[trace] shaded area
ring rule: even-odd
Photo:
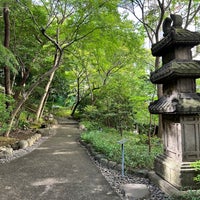
[[[55,128],[57,133],[46,141],[38,148],[25,156],[12,161],[13,162],[0,165],[0,200],[47,200],[56,200],[54,199],[65,200],[119,200],[120,198],[112,189],[95,165],[91,161],[85,150],[76,142],[79,135],[79,129],[71,125],[69,126]]]

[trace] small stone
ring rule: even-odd
[[[89,152],[91,152],[89,153],[93,156],[95,156],[97,153],[93,147],[91,147]]]
[[[93,158],[96,160],[100,162],[100,159],[104,158],[104,155],[100,154],[98,154]]]
[[[38,133],[33,136],[35,136],[38,141],[42,136],[42,135]]]
[[[10,156],[12,156],[13,152],[13,149],[9,147],[0,147],[0,158],[2,159],[6,158]]]
[[[125,197],[136,199],[145,199],[150,198],[150,193],[147,186],[144,184],[125,184],[121,186],[122,192]]]
[[[19,144],[20,149],[24,149],[24,148],[28,147],[28,142],[25,140],[21,140],[20,139]]]
[[[101,157],[100,162],[103,166],[107,166],[108,162],[108,160],[104,158],[102,158]]]
[[[108,166],[110,169],[114,169],[117,164],[116,162],[110,161],[108,162]]]
[[[31,138],[27,140],[28,144],[28,146],[32,146],[34,143],[34,139],[31,139]]]
[[[121,171],[122,169],[122,165],[121,164],[117,164],[115,167],[116,170]]]

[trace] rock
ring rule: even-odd
[[[150,198],[150,193],[147,186],[144,184],[125,184],[121,186],[121,189],[124,196],[131,199],[146,199]]]
[[[33,136],[37,138],[35,139],[38,140],[42,137],[42,135],[38,133]]]
[[[19,144],[20,149],[24,149],[24,148],[28,147],[28,142],[25,140],[20,140],[18,144]]]
[[[117,171],[121,171],[122,169],[122,164],[117,164],[115,167],[115,168]]]
[[[10,155],[11,157],[13,153],[13,149],[10,147],[0,147],[0,157],[1,159],[4,158],[2,159],[9,157]]]
[[[21,147],[19,147],[19,143],[17,142],[11,145],[11,146],[13,150],[17,150]]]
[[[116,167],[117,163],[112,161],[110,161],[108,162],[108,166],[110,169],[114,169]]]
[[[29,138],[27,141],[28,142],[28,146],[32,146],[34,143],[34,139]]]
[[[99,154],[95,155],[94,159],[98,161],[99,163],[101,159],[105,157],[104,156],[103,154]]]
[[[87,128],[82,124],[80,124],[79,129],[79,130],[86,131],[87,131]]]
[[[98,154],[93,147],[91,147],[89,153],[90,151],[91,156],[96,156]]]
[[[104,158],[102,158],[101,157],[100,162],[103,166],[107,166],[108,164],[108,160]]]

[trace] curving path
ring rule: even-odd
[[[93,164],[84,148],[77,142],[80,132],[70,121],[62,121],[63,124],[54,129],[56,133],[55,135],[51,137],[40,146],[32,152],[22,157],[0,166],[0,200],[120,200],[120,198],[111,188],[97,167]]]

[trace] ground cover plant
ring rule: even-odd
[[[152,137],[151,146],[152,144],[152,150],[150,154],[149,152],[148,141],[148,136],[144,135],[145,134],[139,135],[137,135],[133,133],[126,131],[123,132],[123,136],[120,135],[119,132],[114,129],[102,128],[104,129],[96,130],[92,130],[90,129],[81,134],[81,139],[88,143],[92,144],[92,145],[96,151],[105,155],[108,159],[116,162],[119,163],[121,162],[121,145],[117,142],[124,138],[128,140],[125,144],[125,163],[126,167],[131,168],[141,168],[152,169],[155,156],[161,153],[162,153],[162,146],[160,141],[161,140],[156,137]]]

